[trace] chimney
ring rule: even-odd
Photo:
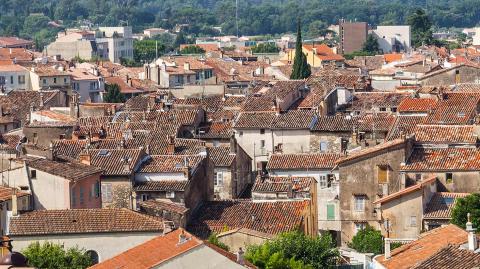
[[[173,136],[168,136],[167,154],[168,155],[173,155],[175,151],[175,140]]]
[[[237,253],[236,254],[236,262],[241,265],[244,265],[245,263],[244,256],[244,252],[242,248],[240,247]]]
[[[89,151],[88,150],[84,152],[79,155],[80,163],[87,165],[91,165],[91,155]]]
[[[468,248],[470,251],[474,251],[476,250],[478,246],[476,234],[475,233],[476,229],[472,227],[474,226],[473,225],[470,219],[471,217],[470,213],[468,213],[467,216],[466,230],[468,233]]]
[[[190,178],[190,168],[189,166],[187,157],[184,157],[184,161],[182,170],[183,170],[184,175],[187,180]]]
[[[190,63],[189,62],[185,62],[184,65],[184,70],[189,71],[190,71]]]
[[[183,229],[182,230],[180,234],[179,233],[179,238],[178,245],[185,243],[188,240]]]
[[[232,154],[236,154],[237,152],[237,143],[234,135],[232,135],[230,139],[230,153]]]
[[[40,106],[39,104],[40,108],[42,108],[44,107],[44,97],[43,92],[40,92],[39,100]]]
[[[151,145],[147,144],[145,149],[145,153],[148,155],[150,155],[150,146]]]
[[[126,155],[125,158],[124,156],[122,160],[123,164],[123,169],[125,172],[130,171],[130,161],[128,157]]]
[[[384,243],[384,256],[385,260],[387,260],[391,258],[391,253],[390,240],[389,238],[385,238]]]
[[[12,193],[12,216],[16,216],[18,215],[18,211],[17,198],[16,188],[13,188]]]

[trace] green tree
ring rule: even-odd
[[[475,228],[480,228],[480,193],[474,193],[462,198],[458,198],[452,211],[451,219],[451,223],[456,225],[465,229],[466,224],[467,220],[467,214],[470,213],[471,215],[471,222]]]
[[[291,269],[326,268],[335,264],[339,255],[334,245],[330,235],[326,235],[313,238],[307,236],[302,233],[297,231],[281,234],[276,238],[266,242],[259,246],[248,246],[245,258],[261,269],[272,269],[276,268]]]
[[[216,233],[211,233],[208,238],[208,242],[221,248],[225,250],[229,251],[229,247],[225,244],[219,241],[219,240]]]
[[[378,53],[379,53],[380,50],[377,39],[376,38],[373,34],[369,34],[367,38],[362,47],[362,51],[373,54],[374,55]]]
[[[292,73],[290,77],[290,79],[303,79],[308,78],[311,74],[311,68],[307,61],[306,55],[303,53],[302,48],[302,44],[301,29],[300,20],[298,20],[297,27],[297,36],[294,61]]]
[[[109,103],[121,103],[125,102],[126,98],[125,98],[124,94],[121,93],[120,88],[117,84],[106,84],[106,93],[104,97],[104,102]]]
[[[368,224],[367,227],[357,232],[357,233],[352,239],[348,246],[362,253],[371,253],[378,254],[383,253],[383,238],[380,231],[376,230]]]
[[[180,31],[177,35],[175,39],[175,40],[174,44],[176,48],[180,47],[181,46],[179,45],[186,44],[186,38],[183,32],[184,31]]]
[[[158,41],[156,40],[138,40],[134,41],[134,61],[139,64],[153,61],[156,57],[157,55],[160,56],[165,52],[165,46]]]
[[[279,52],[279,48],[273,43],[262,43],[258,44],[251,49],[253,53],[277,53]]]
[[[201,54],[205,53],[205,50],[202,48],[198,46],[194,45],[189,45],[185,47],[180,51],[183,54]]]
[[[407,19],[407,24],[411,25],[412,40],[413,46],[418,47],[422,45],[422,44],[427,45],[431,44],[432,40],[433,40],[432,35],[433,34],[432,29],[432,23],[429,17],[424,10],[420,9],[416,9],[414,13],[410,15]]]
[[[38,242],[34,242],[25,249],[23,253],[27,259],[28,265],[32,267],[54,269],[59,268],[68,268],[81,269],[86,268],[92,265],[92,261],[88,255],[84,253],[84,250],[76,248],[69,248],[66,252],[62,246],[48,242],[43,243],[42,245]]]

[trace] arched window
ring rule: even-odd
[[[99,256],[97,252],[93,250],[89,250],[84,253],[86,254],[91,258],[92,262],[92,264],[98,264],[99,262]]]

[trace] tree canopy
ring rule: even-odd
[[[369,34],[365,42],[362,47],[362,51],[369,53],[373,55],[378,54],[380,51],[379,45],[377,40],[375,36],[373,34]]]
[[[303,79],[308,78],[311,74],[311,68],[307,61],[306,55],[303,53],[302,48],[302,44],[301,29],[300,20],[298,21],[297,32],[297,36],[295,52],[295,56],[294,58],[292,74],[291,73],[290,79]]]
[[[466,224],[467,220],[467,214],[470,213],[471,215],[471,222],[476,229],[480,228],[480,193],[474,193],[469,195],[464,198],[457,198],[454,208],[452,209],[451,222],[456,225],[465,229]]]
[[[247,260],[262,269],[301,269],[326,268],[335,264],[339,255],[335,247],[330,235],[325,235],[313,238],[307,236],[302,233],[296,231],[282,234],[276,238],[258,246],[252,246],[248,247],[245,256]]]
[[[38,242],[34,242],[27,247],[23,252],[27,260],[29,266],[38,268],[59,269],[67,268],[80,269],[87,268],[92,265],[92,261],[90,257],[84,250],[76,248],[70,248],[66,250],[60,245],[48,242],[41,244]]]
[[[416,47],[423,45],[427,45],[431,44],[433,39],[432,36],[433,32],[432,31],[432,23],[429,17],[423,9],[417,9],[407,18],[407,22],[411,27],[412,40],[412,44]]]
[[[251,49],[253,53],[278,53],[279,51],[279,49],[275,44],[271,43],[261,43],[259,44],[258,44]]]
[[[205,53],[205,50],[202,48],[198,46],[194,45],[190,45],[185,47],[180,51],[182,54],[201,54]]]
[[[378,254],[383,253],[383,238],[380,231],[376,230],[367,224],[366,228],[359,231],[357,233],[352,239],[348,246],[362,253],[371,253]]]
[[[121,93],[119,85],[115,84],[106,84],[105,89],[106,87],[106,93],[104,96],[104,102],[109,103],[121,103],[125,102],[125,98],[124,94]]]

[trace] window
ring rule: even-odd
[[[47,85],[47,80],[45,79],[43,79],[43,85]]]
[[[96,197],[96,198],[100,197],[100,181],[97,181],[94,185],[94,197]]]
[[[36,179],[37,175],[36,170],[32,170],[34,169],[30,170],[30,175],[31,179]]]
[[[327,176],[325,175],[320,175],[319,180],[319,185],[321,189],[326,188],[327,188],[328,183]]]
[[[386,107],[380,107],[379,110],[383,112],[385,112],[387,110]]]
[[[113,201],[112,194],[112,187],[111,183],[103,183],[101,186],[102,198],[102,202],[110,203]]]
[[[445,175],[446,179],[446,183],[449,184],[453,183],[453,174],[451,173],[446,173]]]
[[[384,184],[388,182],[388,169],[387,165],[380,165],[378,166],[377,167],[378,171],[377,169],[378,183],[380,184]]]
[[[335,220],[335,205],[333,204],[327,204],[327,220]]]
[[[5,85],[5,77],[4,76],[0,76],[0,85]]]
[[[260,129],[260,134],[265,134],[265,129]]]
[[[243,131],[239,131],[239,135],[240,137],[243,136]]]
[[[84,202],[84,188],[81,186],[80,185],[79,192],[79,200],[80,204],[83,204]]]
[[[392,107],[391,110],[393,112],[397,112],[397,107]]]
[[[10,84],[14,85],[12,84],[14,84],[14,77],[12,76],[10,76]]]
[[[75,188],[72,188],[71,191],[70,195],[71,197],[71,201],[72,207],[75,207],[76,205],[76,199]]]
[[[417,220],[416,216],[410,216],[409,221],[409,226],[412,227],[416,227],[417,225]]]
[[[18,84],[25,84],[25,76],[23,75],[19,75],[18,78]]]
[[[55,85],[57,82],[57,78],[54,78],[53,81]]]
[[[415,179],[417,182],[422,180],[422,174],[415,174]]]
[[[214,175],[214,186],[222,186],[223,184],[223,172],[215,172]]]
[[[265,140],[260,140],[260,146],[262,149],[265,148]]]
[[[166,198],[175,198],[175,192],[166,192]]]
[[[354,223],[355,227],[354,226],[355,230],[354,232],[355,234],[357,233],[361,230],[365,229],[366,227],[366,223],[362,222],[358,222]]]
[[[359,212],[364,212],[365,210],[365,202],[366,198],[365,195],[355,195],[354,198],[354,211]]]
[[[327,142],[322,141],[321,143],[320,141],[320,151],[324,152],[327,151]]]
[[[99,263],[99,256],[97,252],[93,250],[89,250],[85,252],[86,255],[90,257],[91,260],[93,265]]]
[[[144,201],[150,200],[148,199],[150,198],[148,194],[142,194],[141,196],[141,200]]]

